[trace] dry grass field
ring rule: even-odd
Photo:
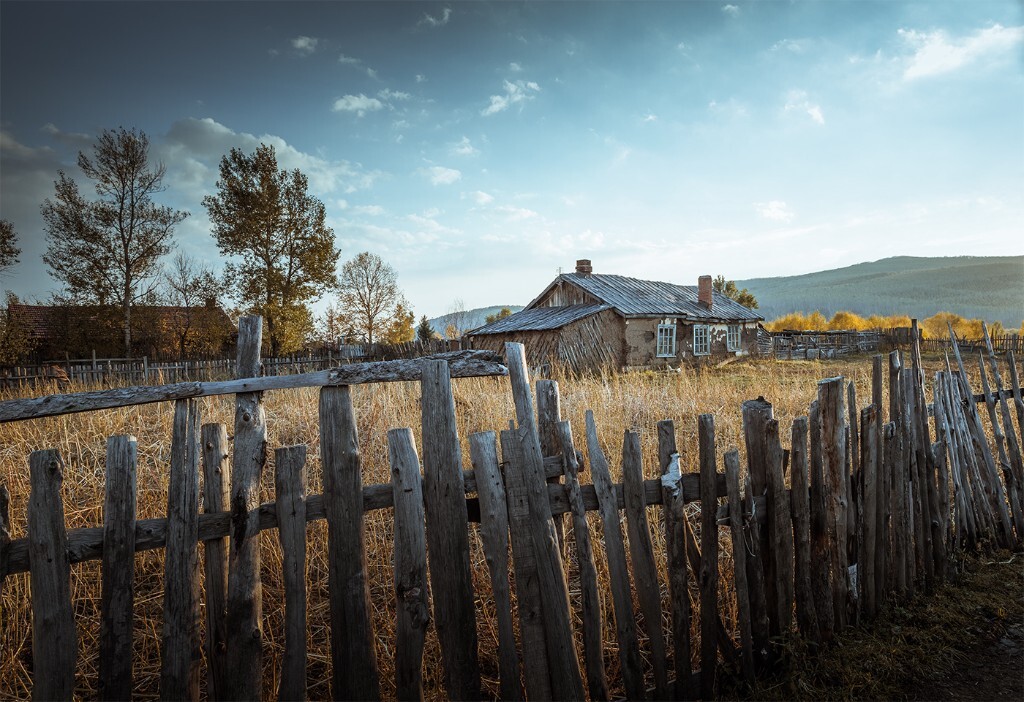
[[[841,375],[855,382],[861,407],[870,399],[871,358],[863,357],[831,361],[741,361],[721,368],[665,373],[634,372],[559,379],[563,417],[572,421],[577,447],[586,447],[582,431],[585,410],[594,410],[602,442],[616,479],[623,429],[634,428],[641,434],[646,478],[657,475],[657,421],[674,419],[685,471],[696,471],[698,414],[715,413],[718,455],[733,447],[742,449],[740,404],[761,395],[773,403],[786,446],[792,418],[806,413],[820,379]],[[58,448],[65,461],[63,495],[68,529],[102,524],[105,443],[112,434],[133,434],[138,440],[138,518],[161,517],[165,512],[173,405],[166,403],[0,425],[0,481],[10,489],[13,538],[24,536],[29,485],[27,456],[35,449]],[[395,427],[412,427],[419,446],[419,387],[414,382],[355,387],[353,394],[361,444],[364,485],[390,481],[385,431]],[[393,667],[394,621],[391,512],[383,509],[366,515],[366,537],[372,605],[383,696],[394,698]],[[136,555],[135,646],[135,697],[154,698],[158,695],[163,567],[162,551],[150,551]],[[0,699],[24,699],[30,695],[32,661],[28,574],[7,577],[0,602]],[[322,520],[308,525],[308,693],[311,700],[329,698],[329,668],[326,525]],[[309,446],[309,494],[321,492],[316,389],[267,392],[268,448],[301,443]],[[468,437],[472,432],[504,429],[515,415],[507,378],[480,378],[453,381],[464,461],[468,469]],[[72,565],[72,592],[79,638],[77,697],[95,698],[100,592],[99,561]],[[275,531],[262,532],[265,694],[277,688],[278,663],[283,645],[280,551]],[[475,526],[470,526],[481,662],[487,693],[497,696],[497,636],[488,576]],[[444,698],[439,649],[432,630],[427,641],[424,684],[427,698]],[[233,397],[201,399],[202,421],[233,424]],[[606,663],[614,693],[621,694],[614,628],[605,631]],[[721,595],[727,627],[735,626],[732,581],[725,576]],[[722,530],[720,567],[724,576],[732,571],[728,535]],[[656,555],[664,562],[664,544],[659,521],[652,510]],[[268,464],[261,501],[272,501],[273,467]],[[602,548],[596,548],[599,577],[608,585]],[[591,534],[601,538],[596,513],[591,513]],[[608,587],[600,587],[606,611],[612,609]],[[569,581],[576,608],[578,591]],[[938,360],[927,366],[938,371]]]

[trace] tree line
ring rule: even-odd
[[[800,330],[818,331],[833,330],[863,330],[898,328],[910,328],[912,319],[906,315],[872,315],[865,317],[846,311],[836,312],[830,319],[817,310],[810,313],[794,312],[783,315],[765,324],[769,331]],[[976,318],[967,318],[951,312],[940,312],[918,322],[923,338],[944,339],[948,337],[947,324],[951,325],[958,338],[979,339],[983,337],[982,327],[984,320]],[[1024,335],[1024,324],[1018,329],[1007,329],[998,321],[987,323],[990,335],[996,337],[1014,333]]]
[[[307,177],[298,169],[279,168],[274,147],[262,144],[251,154],[235,148],[221,158],[215,191],[201,201],[212,224],[211,233],[220,255],[228,260],[220,276],[210,266],[179,252],[167,263],[167,257],[177,248],[173,232],[191,213],[158,204],[153,198],[164,189],[165,166],[151,159],[148,138],[142,130],[104,130],[88,153],[78,153],[77,165],[96,193],[87,196],[73,178],[59,170],[53,193],[41,206],[46,247],[43,259],[60,288],[49,301],[52,306],[103,310],[89,319],[102,318],[115,327],[123,354],[131,356],[141,331],[137,315],[161,305],[197,312],[172,315],[176,327],[170,334],[182,356],[195,355],[195,339],[211,337],[209,324],[204,325],[201,310],[226,308],[232,318],[245,313],[264,316],[266,352],[275,356],[291,353],[312,341],[332,345],[346,341],[401,343],[416,338],[415,319],[392,267],[375,254],[362,251],[336,270],[341,255],[321,201],[309,193]],[[9,308],[18,299],[9,294],[6,314],[0,317],[0,363],[29,352]],[[0,276],[17,263],[21,252],[12,222],[0,219]],[[309,304],[326,296],[334,296],[325,313],[315,320]]]

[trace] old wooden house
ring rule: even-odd
[[[578,260],[574,272],[561,274],[521,311],[468,333],[472,347],[501,351],[506,340],[524,343],[530,363],[537,365],[558,361],[578,370],[605,366],[659,368],[758,353],[758,324],[764,317],[712,289],[712,276],[700,276],[695,287],[594,272],[590,260]]]

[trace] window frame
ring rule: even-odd
[[[656,334],[656,357],[661,358],[672,358],[676,357],[677,351],[677,325],[673,322],[658,323]],[[663,351],[663,339],[667,341],[668,351]],[[668,332],[668,334],[663,334],[663,332]]]
[[[742,349],[742,325],[738,324],[729,324],[727,327],[727,349],[730,351],[738,351]]]
[[[695,356],[703,356],[710,355],[710,325],[704,324],[695,324],[693,327],[693,352]],[[698,347],[698,331],[703,332],[703,342],[702,347]]]

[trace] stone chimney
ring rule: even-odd
[[[580,259],[576,261],[576,273],[583,276],[590,276],[593,270],[590,259]]]
[[[709,275],[703,275],[698,278],[698,300],[701,305],[707,309],[711,309],[713,303],[712,290],[712,277]]]

